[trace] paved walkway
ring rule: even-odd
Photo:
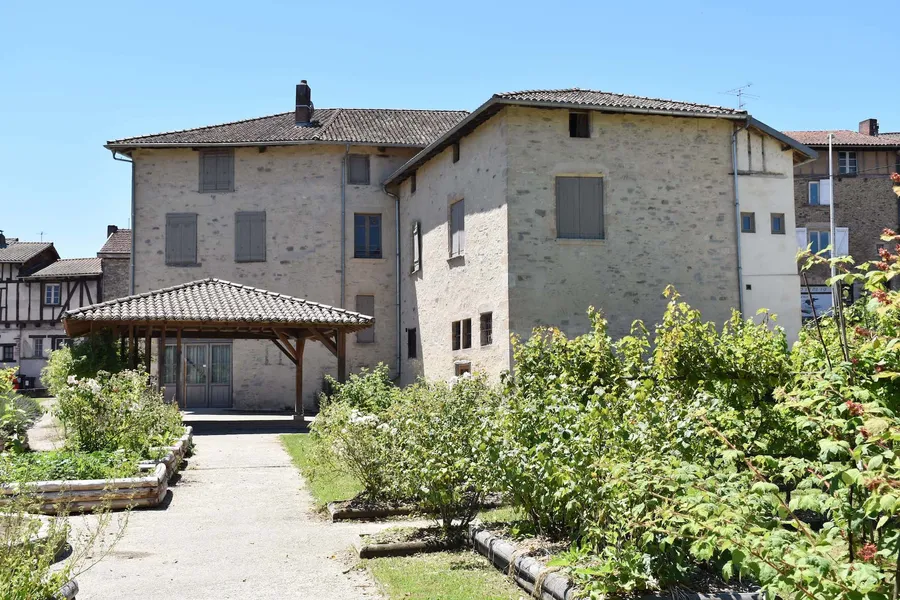
[[[163,510],[139,510],[132,513],[123,537],[111,554],[77,578],[80,586],[79,600],[174,599],[208,600],[243,599],[280,599],[351,600],[381,598],[368,574],[348,568],[347,550],[359,533],[367,533],[389,526],[385,524],[333,524],[312,513],[312,499],[279,440],[279,433],[294,428],[289,420],[198,415],[185,420],[195,422],[195,452],[177,485],[172,488],[171,503]]]

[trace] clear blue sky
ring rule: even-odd
[[[495,92],[538,88],[579,87],[732,106],[735,99],[720,92],[752,81],[750,108],[756,117],[779,129],[853,129],[862,118],[878,117],[884,131],[900,131],[900,80],[897,76],[896,2],[698,2],[644,1],[518,2],[462,1],[399,3],[386,2],[234,1],[77,2],[0,0],[0,227],[10,236],[54,241],[62,257],[93,256],[104,240],[107,223],[126,225],[129,217],[130,172],[128,164],[115,162],[102,146],[108,139],[211,124],[293,110],[294,85],[303,77],[310,81],[316,106],[473,109]]]

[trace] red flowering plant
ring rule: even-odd
[[[892,173],[891,178],[893,185],[893,189],[896,194],[900,197],[900,173]]]

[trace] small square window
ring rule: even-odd
[[[459,161],[460,157],[460,144],[461,143],[457,142],[452,145],[452,162],[455,163]]]
[[[771,213],[771,234],[785,234],[785,217],[784,213]]]
[[[741,231],[751,233],[755,232],[755,213],[751,212],[741,212]]]
[[[2,357],[0,357],[0,361],[5,362],[14,362],[14,345],[3,345],[2,348]]]
[[[855,151],[838,151],[838,158],[839,174],[857,174],[857,156]]]
[[[820,185],[818,181],[810,181],[808,187],[808,197],[810,205],[820,205]]]
[[[354,185],[370,185],[370,159],[369,155],[348,155],[347,183]]]
[[[458,377],[466,373],[471,373],[471,363],[466,361],[467,362],[458,362],[454,363],[454,375]]]
[[[52,348],[54,351],[66,347],[68,344],[68,339],[63,337],[57,337],[52,339]]]
[[[462,348],[465,349],[471,348],[472,342],[472,330],[471,332],[472,320],[470,319],[466,319],[462,321]]]
[[[61,304],[61,284],[57,283],[47,284],[46,283],[44,293],[44,305],[57,306]]]
[[[417,358],[417,328],[407,328],[407,355],[408,359],[413,359]]]
[[[569,112],[569,129],[570,137],[577,138],[590,138],[590,115],[586,112]]]
[[[492,313],[490,312],[480,314],[480,342],[481,346],[492,345]]]
[[[451,325],[451,345],[453,351],[461,349],[461,341],[462,337],[461,328],[461,321],[454,321]]]
[[[416,174],[417,173],[413,172],[410,177],[410,193],[413,194],[416,192],[417,188],[417,183]]]

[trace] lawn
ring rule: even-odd
[[[518,600],[526,597],[523,592],[483,558],[467,551],[433,553],[407,557],[371,559],[363,562],[391,599],[418,600]]]
[[[334,466],[322,458],[314,437],[308,434],[283,434],[281,438],[282,444],[291,457],[292,461],[306,480],[316,503],[320,507],[324,507],[328,502],[351,499],[362,491],[362,486],[355,478],[343,472],[337,470]]]

